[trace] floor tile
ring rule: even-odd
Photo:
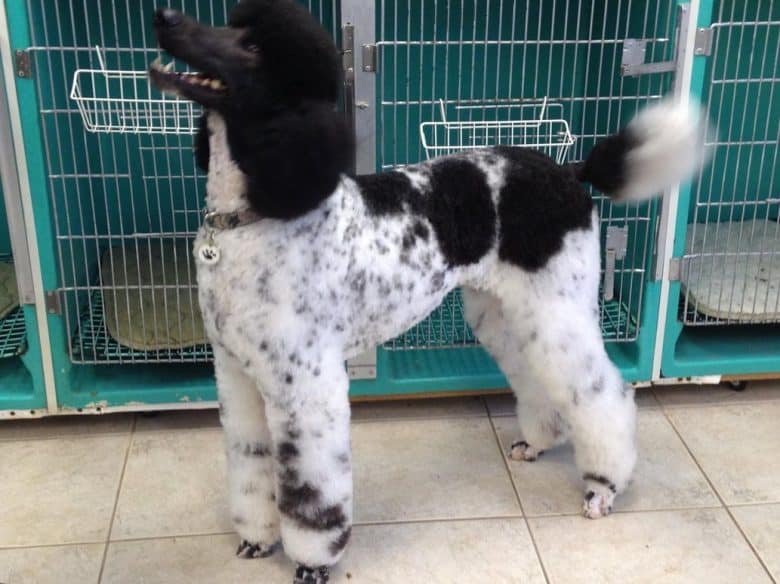
[[[780,504],[772,505],[753,505],[741,507],[732,507],[731,511],[742,529],[776,580],[780,581]]]
[[[455,418],[481,416],[488,415],[480,397],[464,397],[462,398],[445,398],[414,400],[398,400],[371,402],[360,402],[352,404],[352,421],[361,421],[420,419]]]
[[[30,419],[0,420],[0,441],[7,440],[18,440],[45,439],[83,435],[96,435],[128,433],[131,429],[133,418],[133,414],[103,414],[99,415],[88,415],[56,416],[44,418]]]
[[[179,430],[210,428],[220,428],[218,409],[197,409],[177,411],[167,411],[137,414],[136,427],[136,432]]]
[[[199,431],[136,434],[129,456],[112,531],[112,539],[165,536],[170,535],[225,532],[231,530],[227,500],[227,488],[222,437],[221,431]]]
[[[23,441],[0,442],[0,503],[0,545],[35,545],[102,541],[107,535],[128,443],[130,436],[109,436]]]
[[[665,407],[679,407],[709,405],[718,405],[770,401],[780,401],[780,381],[751,381],[744,391],[735,391],[724,385],[698,385],[658,386],[654,387],[654,391],[661,404]]]
[[[767,502],[780,502],[780,466],[778,462],[780,454],[780,402],[767,402],[759,404],[747,404],[715,407],[671,409],[667,412],[700,465],[727,504]]]
[[[356,521],[367,522],[420,519],[479,517],[518,515],[520,510],[488,419],[474,418],[470,419],[358,423],[352,427],[353,462],[356,491]]]
[[[334,572],[335,582],[339,584],[353,583],[370,584],[401,583],[450,584],[457,582],[469,583],[506,584],[521,582],[525,584],[543,584],[545,580],[525,523],[522,519],[493,519],[486,520],[365,526],[356,528],[353,539],[343,561]]]
[[[234,555],[239,541],[237,535],[220,535],[151,539],[136,541],[112,542],[109,546],[101,584],[234,584],[251,583],[274,584],[291,584],[295,566],[280,552],[267,559],[250,560],[240,559]]]
[[[573,516],[540,518],[529,520],[543,562],[552,584],[598,583],[621,584],[632,582],[674,584],[708,583],[739,584],[772,582],[724,509],[697,510],[615,514],[595,521]]]
[[[627,491],[618,497],[615,504],[615,511],[662,509],[720,505],[701,473],[661,411],[649,409],[639,411],[637,424],[639,456],[633,482]],[[584,486],[574,462],[573,448],[568,445],[545,453],[535,462],[509,461],[509,466],[520,496],[524,511],[529,516],[538,515],[580,513]],[[510,445],[519,436],[515,418],[499,418],[494,421],[504,450],[508,451]]]
[[[9,584],[97,584],[105,544],[85,544],[51,547],[8,549],[0,549],[0,583]]]
[[[505,395],[487,396],[484,398],[490,415],[494,417],[509,416],[515,416],[515,399],[512,394]],[[651,389],[647,388],[638,388],[635,392],[635,398],[638,408],[644,408],[659,407],[659,404]]]
[[[522,519],[506,520],[492,520],[364,526],[355,527],[345,558],[332,572],[331,582],[335,584],[410,583],[423,582],[430,584],[460,582],[488,582],[495,584],[522,582],[533,584],[545,582],[526,527]],[[127,573],[133,573],[133,584],[191,584],[221,582],[261,582],[265,584],[289,584],[294,570],[294,564],[281,553],[263,560],[248,561],[235,558],[234,551],[239,539],[232,535],[218,535],[119,542],[110,543],[102,584],[123,584],[127,582]]]

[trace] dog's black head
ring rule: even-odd
[[[150,79],[161,90],[173,92],[220,114],[226,123],[231,156],[248,178],[247,199],[260,215],[277,218],[291,218],[310,211],[334,190],[342,173],[347,171],[352,159],[352,139],[345,116],[335,110],[341,86],[340,56],[331,37],[305,8],[291,0],[241,0],[230,13],[228,27],[214,27],[205,25],[176,10],[165,8],[155,11],[154,26],[159,44],[166,52],[199,73],[178,73],[158,60],[150,67]],[[209,145],[206,124],[202,123],[196,146],[197,162],[205,171],[208,167]]]
[[[288,0],[242,0],[230,13],[228,27],[209,27],[180,12],[169,8],[156,10],[154,24],[159,45],[172,56],[200,72],[196,74],[177,73],[156,61],[149,70],[152,81],[161,89],[173,91],[208,108],[224,111],[234,109],[275,107],[279,102],[291,104],[305,100],[336,102],[340,87],[340,59],[332,38],[302,5]]]

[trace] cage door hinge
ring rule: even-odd
[[[45,304],[47,313],[61,315],[62,313],[59,291],[55,290],[51,291],[46,291],[46,297]]]
[[[694,47],[694,54],[698,56],[710,56],[712,52],[713,38],[714,29],[711,27],[699,27],[696,31]]]
[[[347,361],[347,369],[349,378],[353,380],[364,379],[376,379],[377,373],[377,350],[373,349],[359,355]]]
[[[681,279],[682,262],[682,258],[677,257],[677,258],[672,257],[669,261],[669,271],[668,280],[671,282],[679,282]]]
[[[645,63],[648,42],[658,41],[662,39],[624,39],[621,66],[621,76],[636,76],[650,74],[671,72],[676,70],[678,61],[682,55],[690,18],[690,4],[679,4],[678,9],[677,27],[675,37],[674,58],[668,61],[649,63]]]
[[[32,78],[32,63],[30,51],[26,50],[16,50],[14,54],[15,64],[15,70],[18,77],[23,78]]]
[[[374,73],[378,71],[378,49],[376,44],[364,44],[362,47],[362,71],[370,73]]]
[[[605,268],[603,290],[603,300],[608,301],[613,300],[614,296],[615,275],[616,261],[624,259],[627,251],[628,227],[617,227],[611,226],[607,228],[605,252]]]

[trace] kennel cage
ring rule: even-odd
[[[710,37],[707,57],[694,73],[693,93],[705,104],[710,124],[707,139],[711,160],[688,189],[682,191],[667,315],[667,327],[661,372],[668,377],[680,377],[718,374],[737,378],[780,373],[780,182],[778,158],[780,131],[780,5],[770,0],[717,0],[702,6],[700,25]]]
[[[102,411],[108,408],[195,407],[210,404],[215,396],[209,351],[199,319],[188,245],[199,223],[205,178],[196,171],[191,146],[199,108],[151,89],[144,70],[158,54],[149,21],[155,2],[5,0],[10,38],[15,54],[17,88],[41,262],[58,402],[62,410]],[[357,141],[357,172],[387,170],[437,155],[501,142],[540,149],[564,163],[582,160],[596,140],[620,129],[638,110],[668,94],[679,76],[684,30],[691,17],[688,4],[667,0],[642,2],[493,0],[311,0],[304,2],[332,33],[342,48],[345,74],[344,106],[353,118]],[[651,379],[662,285],[653,275],[659,222],[659,202],[614,207],[599,193],[592,192],[602,219],[603,273],[600,311],[603,335],[610,355],[630,382]],[[377,349],[375,357],[360,364],[373,378],[352,381],[353,396],[502,389],[507,382],[464,322],[461,295],[457,290],[423,322]],[[203,21],[222,24],[230,7],[227,1],[183,0],[172,4]]]
[[[41,365],[31,272],[15,163],[13,155],[12,142],[5,89],[0,77],[0,143],[9,147],[0,152],[0,385],[0,418],[9,417],[36,415],[47,406]]]
[[[639,109],[663,97],[672,87],[678,43],[675,37],[681,16],[676,2],[552,2],[468,0],[415,2],[410,0],[386,0],[375,3],[373,14],[358,11],[358,17],[375,27],[372,35],[359,35],[355,24],[356,47],[361,47],[355,66],[355,103],[376,103],[376,109],[357,107],[355,115],[364,171],[386,170],[438,155],[498,144],[509,144],[541,150],[561,162],[581,161],[597,140],[619,130]],[[602,332],[611,357],[629,380],[649,380],[659,289],[650,276],[658,203],[614,207],[601,193],[593,192],[601,218],[604,257],[600,311]],[[506,383],[463,320],[461,295],[455,291],[430,318],[384,346],[386,358],[406,361],[417,354],[429,361],[432,348],[456,360],[469,358],[472,387],[498,387]],[[666,64],[646,75],[642,66],[651,63]],[[632,54],[628,45],[639,47]]]

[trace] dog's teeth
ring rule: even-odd
[[[154,59],[150,65],[150,67],[156,70],[160,70],[161,66],[161,57],[158,56],[156,59]]]
[[[173,69],[173,65],[174,65],[173,61],[169,62],[169,63],[162,67],[162,70],[166,72],[171,72]]]
[[[210,87],[215,90],[218,90],[223,88],[222,84],[220,80],[215,79],[210,82]]]

